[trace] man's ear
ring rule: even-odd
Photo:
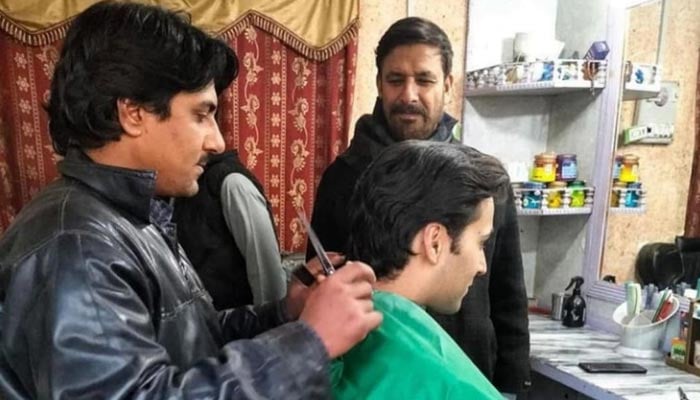
[[[454,78],[452,74],[451,73],[446,76],[444,83],[445,95],[448,99],[451,99],[454,80]]]
[[[137,137],[143,134],[145,111],[141,105],[138,105],[129,99],[117,99],[117,107],[119,122],[125,134],[132,137]]]
[[[421,231],[423,242],[423,247],[425,255],[432,265],[438,264],[441,255],[444,250],[443,236],[446,235],[445,228],[441,224],[435,223],[428,223]]]

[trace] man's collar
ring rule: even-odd
[[[136,170],[109,166],[93,162],[84,152],[77,148],[69,148],[65,157],[57,166],[62,175],[80,182],[99,194],[108,201],[125,210],[145,221],[150,221],[151,201],[155,195],[155,187],[156,171]]]

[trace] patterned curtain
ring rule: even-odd
[[[47,115],[41,106],[48,100],[50,81],[58,56],[60,41],[42,47],[33,47],[22,44],[0,31],[0,234],[5,230],[19,210],[43,187],[57,176],[56,164],[57,158],[53,151],[48,131]]]
[[[310,212],[317,184],[324,169],[347,144],[357,48],[354,28],[350,39],[338,46],[337,41],[332,55],[325,57],[298,47],[294,49],[275,32],[284,34],[283,30],[247,19],[219,34],[238,52],[241,68],[237,80],[222,96],[219,117],[227,148],[237,148],[243,160],[262,182],[272,206],[282,251],[303,252],[306,240],[305,235],[294,210],[297,205]],[[56,163],[59,159],[53,152],[49,135],[47,117],[42,108],[48,97],[50,80],[65,30],[61,30],[56,40],[36,46],[21,43],[5,32],[0,31],[0,236],[8,226],[19,210],[42,188],[57,177]]]
[[[303,251],[306,241],[305,233],[295,212],[295,207],[306,209],[309,219],[316,188],[323,170],[346,147],[351,111],[357,45],[354,39],[342,50],[323,62],[314,61],[301,55],[264,30],[250,25],[227,41],[236,51],[241,63],[238,77],[222,97],[221,125],[227,148],[236,148],[246,166],[253,171],[263,184],[272,208],[282,250],[297,252]]]
[[[686,213],[686,219],[684,236],[689,237],[700,237],[700,69],[699,67],[696,91],[695,126],[695,145],[690,183]]]

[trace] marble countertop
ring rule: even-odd
[[[700,400],[700,377],[666,365],[663,359],[653,360],[627,357],[615,352],[614,348],[619,344],[619,338],[615,335],[586,328],[565,328],[560,322],[541,315],[530,315],[531,363],[533,370],[595,399],[679,399],[678,386],[682,388],[690,400]],[[578,367],[579,362],[633,362],[643,366],[649,371],[645,374],[593,374],[585,372]]]

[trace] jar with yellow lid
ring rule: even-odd
[[[633,154],[625,154],[622,158],[622,162],[620,170],[619,178],[618,178],[620,182],[628,183],[637,182],[639,179],[639,157]]]
[[[535,156],[534,165],[532,171],[532,181],[539,182],[553,182],[556,178],[556,153],[542,153]]]
[[[550,208],[561,208],[562,204],[563,194],[564,189],[567,187],[567,182],[561,181],[555,181],[548,184],[548,189],[547,206]]]

